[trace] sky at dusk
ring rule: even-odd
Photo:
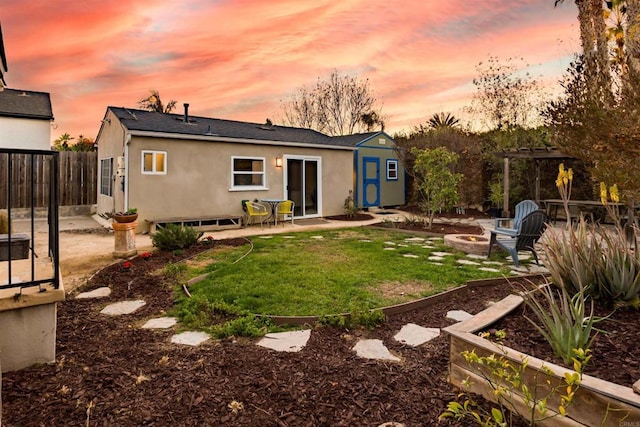
[[[493,56],[505,61],[509,57],[523,58],[532,67],[529,71],[547,84],[555,86],[580,46],[577,13],[573,0],[554,8],[554,0],[451,0],[447,1],[423,0],[384,1],[376,0],[180,0],[148,0],[136,2],[113,0],[0,0],[0,17],[8,66],[6,81],[9,88],[50,92],[56,126],[52,131],[53,140],[65,132],[95,138],[107,106],[137,107],[137,101],[156,88],[165,102],[175,98],[179,104],[174,112],[183,113],[182,103],[189,103],[191,115],[264,123],[267,118],[282,124],[281,102],[303,85],[312,86],[318,78],[326,78],[333,70],[366,79],[382,107],[389,134],[413,128],[442,110],[467,119],[462,107],[470,104],[477,64]]]

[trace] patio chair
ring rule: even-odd
[[[495,232],[499,234],[507,235],[512,237],[518,234],[520,223],[526,215],[539,209],[537,203],[531,200],[524,200],[517,204],[515,208],[515,214],[513,219],[509,218],[495,218]]]
[[[263,228],[264,221],[268,219],[269,213],[268,209],[263,205],[257,202],[245,201],[244,205],[246,208],[246,225],[253,221],[255,223],[255,219],[259,220],[261,228]]]
[[[295,203],[291,200],[286,200],[278,203],[275,214],[275,225],[277,225],[278,218],[280,217],[282,218],[281,222],[283,226],[285,221],[289,218],[291,219],[291,224],[294,225],[294,209]]]
[[[500,233],[495,230],[491,232],[491,236],[487,258],[490,257],[493,245],[496,244],[501,248],[509,252],[516,268],[519,267],[518,251],[529,251],[533,254],[536,264],[540,266],[537,254],[535,249],[535,245],[545,231],[548,221],[548,216],[544,210],[536,210],[528,214],[521,220],[517,234],[514,236],[505,235]],[[500,235],[506,237],[498,237]]]

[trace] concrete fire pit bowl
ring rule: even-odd
[[[460,234],[451,234],[449,235],[445,235],[444,240],[445,245],[469,254],[484,255],[488,255],[489,243],[489,238],[480,235]]]

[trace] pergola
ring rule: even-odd
[[[535,162],[535,200],[540,206],[540,165],[543,160],[550,160],[571,159],[574,158],[561,152],[554,148],[520,148],[504,150],[495,154],[504,158],[503,183],[504,187],[503,208],[503,216],[509,216],[509,190],[510,186],[509,179],[509,168],[511,159],[533,159]]]

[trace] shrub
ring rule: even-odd
[[[152,237],[152,243],[154,247],[158,247],[160,250],[171,251],[188,248],[196,244],[203,233],[195,231],[192,227],[185,227],[174,224],[167,224],[167,226],[159,229]]]
[[[351,218],[354,217],[358,210],[357,205],[353,197],[353,190],[349,190],[349,194],[345,200],[344,203],[344,211],[347,217]]]

